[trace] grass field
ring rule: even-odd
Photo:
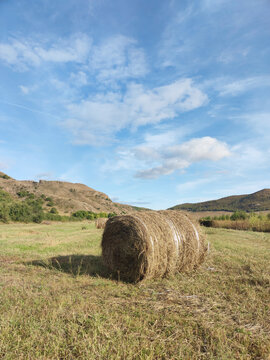
[[[220,229],[206,229],[210,252],[206,262],[193,274],[181,274],[172,279],[163,279],[148,281],[133,285],[111,279],[100,258],[100,242],[102,231],[94,228],[94,224],[77,222],[51,225],[26,225],[18,224],[0,225],[0,359],[167,359],[244,359],[270,359],[270,234]]]

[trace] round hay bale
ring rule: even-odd
[[[124,280],[132,282],[137,282],[143,279],[155,278],[170,275],[182,271],[189,271],[197,267],[203,260],[206,252],[206,248],[204,244],[204,237],[198,224],[191,220],[185,213],[178,211],[147,211],[129,215],[117,216],[109,219],[105,227],[102,240],[102,254],[104,262],[113,272],[117,272],[119,277]]]
[[[96,218],[95,225],[97,229],[104,229],[107,221],[109,219],[105,218],[98,218],[97,220]]]

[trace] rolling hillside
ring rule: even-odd
[[[270,210],[270,189],[264,189],[257,192],[251,194],[243,195],[239,195],[226,197],[216,200],[209,201],[197,203],[188,203],[177,205],[169,209],[176,210],[183,210],[196,212],[201,211],[230,211],[243,210],[248,212],[255,211],[261,211]]]
[[[39,182],[31,181],[19,181],[12,178],[0,171],[0,189],[1,189],[10,194],[10,196],[16,200],[22,200],[26,197],[30,197],[35,199],[42,198],[44,199],[44,208],[54,206],[58,210],[60,214],[64,214],[68,215],[79,210],[84,210],[96,212],[108,212],[106,213],[114,212],[118,214],[128,213],[134,211],[132,206],[117,203],[113,202],[107,195],[82,184],[57,181],[48,181],[40,180]]]

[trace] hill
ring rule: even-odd
[[[230,211],[243,210],[248,212],[255,211],[261,211],[270,210],[270,189],[264,189],[257,192],[251,194],[231,196],[222,198],[221,199],[208,201],[197,203],[186,203],[174,206],[169,209],[171,210],[183,210],[196,212],[201,211]]]
[[[40,180],[39,182],[26,180],[22,181],[16,180],[8,176],[8,175],[0,171],[0,189],[9,194],[9,197],[15,200],[23,200],[27,198],[34,199],[43,199],[43,206],[44,210],[49,210],[52,206],[56,208],[60,214],[70,215],[70,214],[79,210],[84,210],[98,213],[101,212],[111,213],[113,212],[117,214],[129,213],[136,210],[131,206],[113,202],[107,195],[82,184],[58,181],[50,181]],[[7,198],[7,193],[4,197]]]

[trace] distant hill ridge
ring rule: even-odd
[[[132,212],[136,210],[131,206],[113,202],[107,195],[82,184],[58,181],[49,181],[41,180],[37,182],[35,181],[24,180],[22,181],[14,179],[2,172],[0,172],[0,188],[11,195],[15,200],[23,200],[25,194],[29,194],[34,198],[40,198],[40,197],[49,199],[46,203],[51,203],[59,212],[59,213],[68,215],[79,210],[85,210],[97,213],[102,212],[121,214]]]
[[[251,194],[230,196],[215,200],[208,201],[196,203],[186,203],[174,206],[169,209],[176,210],[183,210],[196,212],[199,211],[230,211],[243,210],[248,212],[257,211],[261,211],[270,210],[270,189],[264,189]]]

